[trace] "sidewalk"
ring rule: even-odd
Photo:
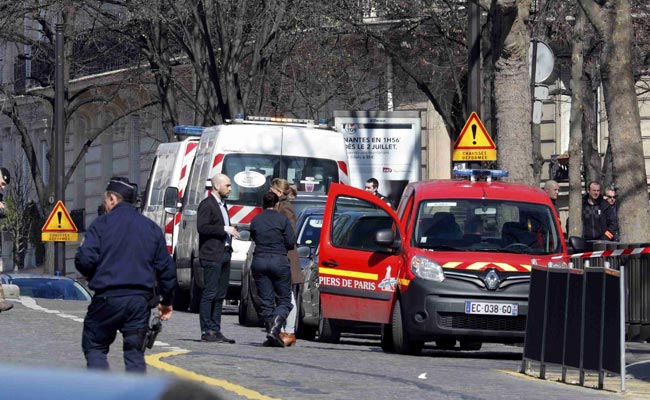
[[[650,343],[628,342],[626,345],[626,369],[625,392],[621,392],[621,380],[620,375],[610,374],[606,373],[604,380],[604,386],[602,390],[612,393],[620,393],[624,398],[645,399],[650,399]],[[579,386],[579,369],[567,368],[566,381],[562,383],[562,370],[561,366],[553,364],[547,364],[546,369],[545,380],[549,382],[557,382],[557,384],[565,384]],[[585,371],[584,380],[584,387],[598,390],[598,373],[594,371]],[[540,378],[540,363],[531,361],[525,375],[535,378]],[[598,391],[593,393],[597,395]]]

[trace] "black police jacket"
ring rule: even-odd
[[[120,202],[108,213],[97,217],[86,231],[83,244],[79,248],[75,257],[75,265],[78,271],[89,279],[89,287],[98,295],[115,296],[143,294],[151,295],[157,282],[162,305],[171,305],[177,280],[174,262],[167,251],[163,233],[160,227],[152,221],[138,213],[130,203]]]

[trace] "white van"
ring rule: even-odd
[[[235,119],[232,123],[206,128],[202,133],[182,204],[182,214],[175,256],[179,286],[183,289],[192,289],[187,293],[177,293],[177,297],[190,294],[190,309],[198,309],[198,289],[203,286],[202,274],[198,274],[198,233],[196,229],[196,216],[199,204],[206,196],[210,187],[210,178],[218,173],[226,174],[232,180],[232,191],[227,201],[231,223],[241,228],[247,228],[253,217],[262,212],[261,203],[262,197],[269,189],[271,180],[277,177],[286,179],[297,187],[300,192],[322,193],[326,194],[331,183],[349,184],[348,158],[343,135],[324,125],[316,125],[314,121],[249,117],[249,119]],[[227,299],[238,299],[241,286],[241,269],[251,242],[234,240],[233,244],[230,283]],[[171,187],[168,194],[172,200],[176,188]],[[168,211],[176,211],[172,206]]]
[[[181,217],[180,213],[165,213],[164,206],[164,192],[166,188],[172,186],[178,188],[178,201],[180,202],[189,180],[189,174],[195,157],[199,142],[199,137],[189,137],[181,141],[176,142],[162,143],[158,146],[149,176],[145,193],[143,197],[142,214],[157,223],[164,232],[168,252],[173,255],[176,247]]]

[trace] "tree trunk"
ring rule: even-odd
[[[571,77],[571,104],[570,127],[569,156],[569,214],[568,221],[574,221],[566,226],[568,236],[582,236],[582,215],[581,176],[582,154],[581,150],[582,134],[582,124],[584,112],[584,103],[587,87],[584,80],[583,62],[585,17],[582,11],[578,9],[573,35],[574,39],[571,60],[572,64]]]
[[[583,155],[582,159],[584,167],[584,174],[585,186],[588,186],[589,182],[594,181],[600,182],[601,174],[601,160],[598,148],[598,114],[596,108],[598,92],[597,91],[600,79],[593,79],[593,74],[586,73],[583,67],[583,82],[584,80],[583,94],[580,100],[582,104],[581,115],[583,135],[582,146]],[[591,72],[596,73],[598,69],[596,65],[592,65]],[[595,59],[587,62],[588,66],[591,63],[596,64]]]
[[[647,181],[640,125],[640,117],[631,60],[632,24],[629,0],[617,0],[609,16],[609,34],[611,41],[606,41],[603,51],[603,61],[601,69],[606,107],[608,118],[609,136],[613,159],[613,179],[620,192],[618,213],[621,237],[624,242],[648,242],[650,238],[650,228],[647,222],[650,215],[650,208],[648,201]]]
[[[580,0],[581,6],[603,40],[603,49],[601,55],[601,75],[609,128],[609,143],[611,147],[613,162],[613,180],[618,189],[618,215],[621,240],[625,242],[642,243],[650,241],[650,227],[647,222],[650,215],[650,207],[648,199],[647,179],[640,126],[640,117],[631,60],[632,52],[632,21],[629,0],[615,0],[607,1],[601,6],[591,0]]]
[[[532,165],[531,118],[531,99],[528,54],[530,34],[526,24],[532,0],[516,1],[496,1],[501,24],[495,22],[496,37],[502,45],[498,52],[498,58],[495,64],[495,96],[498,137],[499,165],[510,173],[509,181],[523,183],[531,185],[535,184]]]

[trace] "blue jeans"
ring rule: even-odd
[[[225,251],[221,262],[217,262],[205,260],[200,261],[203,272],[204,286],[200,303],[200,313],[199,311],[201,333],[205,333],[209,331],[221,332],[221,319],[223,304],[229,284],[230,270],[231,252]]]
[[[89,369],[109,369],[107,358],[110,345],[115,341],[117,330],[121,330],[123,337],[123,354],[126,370],[130,372],[146,372],[146,366],[144,358],[144,352],[139,349],[144,339],[150,316],[149,299],[141,294],[131,296],[97,296],[93,298],[87,312],[84,322],[82,338],[82,347]]]
[[[257,289],[260,300],[259,309],[260,316],[264,322],[269,322],[273,320],[275,316],[282,316],[285,320],[293,307],[291,303],[291,275],[289,262],[286,256],[271,254],[258,254],[253,257],[251,266],[251,270]]]

